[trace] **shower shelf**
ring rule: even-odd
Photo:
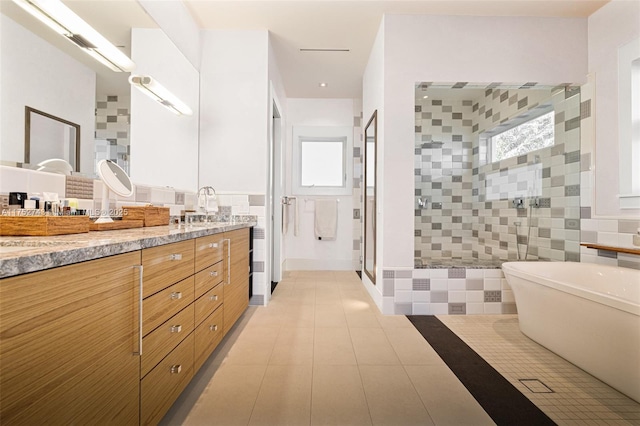
[[[611,246],[602,245],[593,243],[581,243],[580,245],[588,248],[602,250],[610,251],[629,254],[640,255],[640,248],[615,247]]]

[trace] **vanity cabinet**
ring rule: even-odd
[[[229,273],[229,277],[224,284],[224,335],[228,332],[248,306],[249,298],[249,277],[250,273],[249,256],[249,228],[224,233],[226,238],[230,255],[229,263],[230,267]]]
[[[134,425],[139,423],[139,368],[140,358],[136,353],[139,349],[139,307],[140,286],[139,278],[140,252],[138,251],[17,276],[0,280],[0,424],[105,424]]]
[[[248,306],[249,274],[249,228],[147,248],[133,252],[17,276],[0,280],[0,424],[157,424]]]

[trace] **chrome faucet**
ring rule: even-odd
[[[200,188],[198,192],[198,210],[201,212],[206,214],[210,212],[209,207],[209,197],[215,197],[216,193],[214,188],[210,186],[205,186]]]

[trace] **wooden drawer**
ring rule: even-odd
[[[195,325],[197,326],[201,322],[222,304],[224,298],[223,289],[223,285],[220,284],[212,289],[204,295],[196,300],[194,304],[195,306]]]
[[[225,249],[223,241],[225,237],[223,233],[197,238],[195,241],[195,271],[199,271],[222,260],[224,256],[224,249]]]
[[[140,377],[144,377],[150,371],[187,336],[194,330],[194,304],[190,304],[188,307],[179,312],[155,330],[147,335],[143,340],[143,352],[141,360],[141,372]]]
[[[224,320],[225,336],[238,319],[248,307],[248,279],[241,283],[237,282],[233,287],[230,288],[226,286],[224,288]]]
[[[195,298],[198,298],[223,281],[224,275],[224,267],[223,262],[219,262],[214,265],[210,266],[196,274],[195,283]]]
[[[173,285],[157,293],[143,301],[143,335],[146,335],[180,311],[186,307],[194,301],[194,277],[192,276]]]
[[[141,424],[158,424],[168,410],[193,377],[194,371],[194,333],[191,333],[148,374],[141,382]]]
[[[224,306],[220,306],[217,310],[212,313],[206,320],[195,329],[195,372],[197,372],[217,346],[224,336],[223,312]]]
[[[144,297],[147,297],[193,274],[194,272],[194,240],[183,241],[155,247],[142,250],[142,263],[144,267]]]

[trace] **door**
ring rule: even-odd
[[[271,159],[270,192],[271,196],[269,201],[271,214],[270,229],[269,235],[271,236],[269,249],[271,262],[270,268],[271,272],[271,293],[275,289],[275,285],[282,279],[282,242],[283,240],[282,227],[283,206],[282,202],[283,188],[282,165],[282,118],[275,99],[273,99],[272,107],[271,146]]]

